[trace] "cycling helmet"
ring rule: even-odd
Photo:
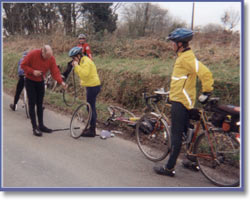
[[[170,40],[176,42],[187,42],[191,41],[194,34],[192,30],[184,28],[178,28],[176,29],[172,32],[171,32],[167,38],[167,40]]]
[[[86,39],[86,35],[84,34],[79,34],[78,39]]]
[[[68,53],[69,57],[70,57],[77,56],[75,55],[82,54],[82,48],[78,47],[74,47],[69,51],[69,55]]]

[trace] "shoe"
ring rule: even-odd
[[[44,126],[39,126],[40,131],[47,133],[52,133],[53,131],[54,130],[50,129],[43,125]]]
[[[18,110],[17,109],[17,104],[10,104],[10,108],[14,111]]]
[[[82,135],[80,136],[85,137],[95,137],[96,135],[96,134],[95,130],[91,129],[87,129],[82,131]]]
[[[192,169],[190,170],[197,171],[197,173],[200,169],[198,164],[196,163],[198,162],[193,162],[189,160],[183,160],[182,163],[183,167],[187,169]]]
[[[173,169],[174,170],[170,170],[166,168],[163,166],[159,167],[155,167],[153,168],[156,173],[162,175],[171,176],[169,177],[174,177],[175,175],[175,170]]]
[[[40,137],[42,136],[42,132],[37,128],[34,128],[33,131],[33,135]]]

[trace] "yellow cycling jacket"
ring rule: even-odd
[[[78,75],[80,77],[81,83],[80,83],[82,86],[89,87],[99,86],[101,84],[97,71],[96,66],[93,61],[86,56],[83,56],[81,59],[80,64],[75,66],[74,69],[75,71]]]
[[[202,92],[211,92],[213,89],[213,85],[214,81],[212,75],[210,71],[206,66],[196,59],[195,55],[191,49],[180,53],[179,52],[175,63],[171,79],[170,90],[170,100],[182,103],[187,109],[191,109],[195,106],[196,92],[196,76],[198,76],[201,81],[202,85]]]

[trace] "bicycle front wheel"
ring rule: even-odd
[[[234,187],[239,185],[240,173],[240,145],[238,141],[232,133],[227,133],[219,130],[217,131],[213,131],[208,134],[202,133],[197,139],[194,146],[194,154],[195,154],[201,171],[205,177],[218,186],[227,187]]]
[[[29,110],[28,101],[27,92],[25,88],[24,87],[24,91],[23,100],[24,106],[27,118],[29,119],[30,118],[29,114]]]
[[[71,73],[73,74],[69,76],[67,80],[68,87],[67,90],[63,90],[63,99],[64,103],[68,106],[73,106],[76,101],[77,92],[76,91],[76,83],[75,76],[74,72]]]
[[[77,107],[77,108],[73,114],[71,119],[70,126],[70,132],[72,137],[76,139],[80,137],[82,134],[82,132],[88,128],[92,114],[92,112],[91,107],[89,103],[84,103]]]
[[[141,117],[141,119],[137,122],[136,127],[136,135],[137,143],[139,148],[146,157],[147,158],[152,161],[159,161],[163,160],[167,156],[170,151],[171,146],[170,129],[169,125],[167,123],[162,117],[155,113],[151,112],[152,113],[147,113]]]

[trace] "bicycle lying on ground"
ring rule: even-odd
[[[236,121],[230,124],[232,128],[226,130],[220,127],[217,127],[209,121],[208,115],[212,112],[217,112],[224,107],[227,113],[227,117],[236,115],[240,113],[229,109],[230,105],[218,105],[218,98],[211,98],[199,109],[192,109],[189,116],[195,125],[189,129],[188,134],[183,133],[183,141],[186,151],[186,156],[191,160],[197,163],[201,171],[205,177],[216,185],[229,187],[238,186],[240,177],[240,143],[238,137],[238,133],[234,132]],[[166,107],[171,107],[171,104],[167,101],[168,97],[168,93],[163,92],[149,97],[144,94],[147,105],[152,111],[144,114],[136,124],[136,136],[138,145],[143,154],[149,159],[153,161],[159,161],[165,158],[171,151],[171,141],[170,132],[171,126],[169,118],[166,116],[164,111],[159,109],[157,105],[161,100],[166,101]],[[223,123],[227,123],[225,119]]]

